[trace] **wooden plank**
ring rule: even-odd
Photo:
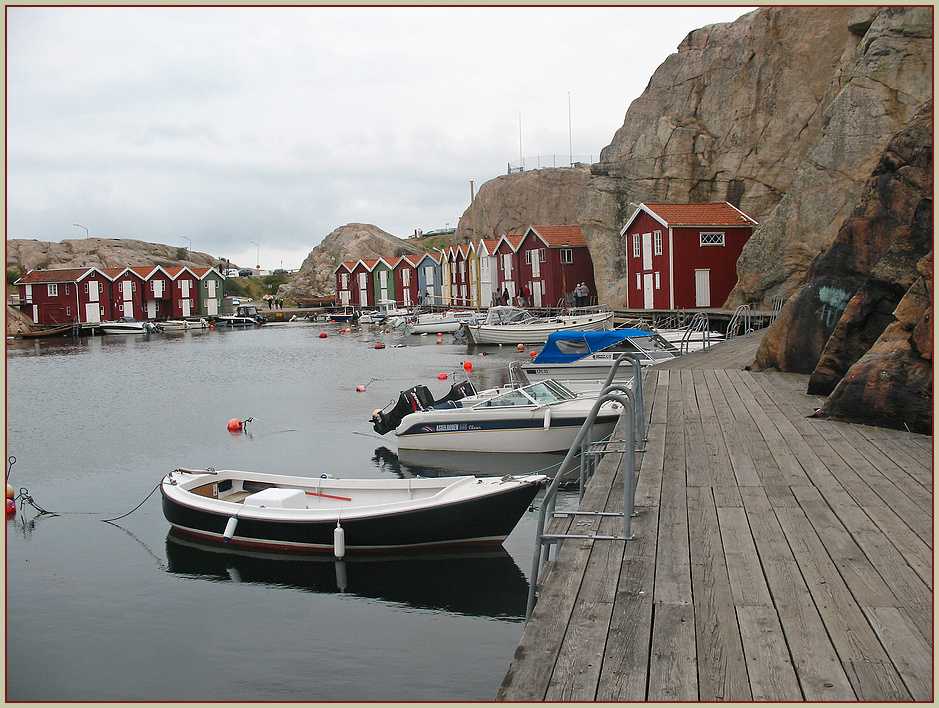
[[[900,517],[891,509],[885,506],[872,506],[863,508],[865,512],[898,550],[907,564],[929,588],[933,589],[933,556],[931,544],[924,541],[912,531]]]
[[[708,457],[708,465],[712,480],[711,484],[716,487],[736,487],[736,481],[728,450],[723,438],[717,413],[714,406],[706,378],[701,371],[692,371],[695,396],[698,404],[701,425]]]
[[[803,696],[805,701],[854,701],[856,696],[827,632],[789,545],[779,542],[783,537],[782,529],[762,489],[753,487],[741,488],[741,494],[753,536],[786,640]]]
[[[656,602],[654,606],[653,629],[649,666],[648,701],[699,701],[698,686],[698,674],[696,658],[694,608],[691,603]]]
[[[802,695],[776,611],[772,606],[737,606],[737,613],[753,701],[802,701]]]
[[[734,604],[740,606],[772,606],[772,599],[765,581],[759,559],[743,506],[729,508],[717,507],[717,515],[720,527],[724,555]]]
[[[932,466],[933,458],[931,449],[923,449],[916,442],[917,438],[925,437],[920,435],[882,428],[867,426],[864,431],[867,439],[886,455],[895,461],[900,468],[906,471],[921,484],[931,491],[933,489]]]
[[[654,579],[658,539],[655,530],[658,524],[658,501],[653,505],[642,508],[633,528],[635,538],[626,543],[605,649],[596,700],[601,701],[646,701],[649,670],[649,650],[651,638],[654,591]]]
[[[692,372],[684,370],[681,374],[681,396],[684,419],[684,438],[687,478],[687,485],[692,486],[712,486],[713,480],[709,465],[709,456],[694,387]]]
[[[694,596],[698,667],[699,671],[699,701],[751,701],[751,696],[735,609],[721,539],[721,535],[716,508],[709,488],[691,486],[688,490],[688,523],[691,530],[690,543],[692,581]]]
[[[728,403],[714,371],[705,371],[704,375],[721,434],[725,442],[729,459],[737,486],[759,486],[761,482],[749,453],[745,437],[739,431],[732,407]]]
[[[902,609],[889,607],[865,608],[865,612],[871,624],[887,651],[903,682],[914,701],[933,701],[933,674],[932,647],[924,639],[916,624]]]

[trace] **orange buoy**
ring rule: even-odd
[[[209,329],[212,330],[214,330],[214,324],[210,323],[209,325]]]
[[[517,346],[517,350],[520,352],[524,351],[525,347],[524,344],[519,343]]]
[[[384,344],[380,342],[376,342],[376,343],[374,346],[375,349],[383,349],[385,345]]]
[[[531,350],[530,353],[530,357],[533,358],[537,356],[538,352],[535,350]]]
[[[439,345],[442,344],[442,338],[438,338],[435,343]]]
[[[465,361],[463,365],[464,370],[468,372],[472,370],[473,365],[471,361]]]
[[[234,432],[242,430],[243,426],[243,423],[240,419],[234,418],[228,422],[227,426],[228,430]]]
[[[356,387],[356,391],[359,392],[365,392],[366,390],[366,386],[364,385],[360,385]]]
[[[15,497],[15,489],[11,484],[7,483],[6,486],[6,498],[11,499]]]
[[[440,380],[445,380],[449,377],[448,376],[446,373],[440,372],[442,373],[439,373],[437,378]]]

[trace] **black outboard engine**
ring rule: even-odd
[[[453,384],[449,392],[442,398],[434,402],[435,407],[440,404],[461,399],[476,394],[477,392],[471,381],[466,381],[458,382]]]
[[[417,385],[401,393],[397,402],[389,411],[378,409],[372,413],[371,420],[375,431],[381,435],[396,429],[404,417],[410,413],[430,407],[435,403],[433,397],[427,386]]]

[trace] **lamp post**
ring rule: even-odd
[[[259,246],[256,242],[252,241],[250,241],[251,243],[257,247],[257,263],[256,267],[259,271],[260,269],[260,265],[259,260],[260,262],[259,250]]]
[[[86,232],[86,239],[90,237],[88,228],[83,226],[79,224],[74,224],[72,225],[81,228],[83,228]]]
[[[192,261],[192,242],[190,238],[185,236],[186,235],[180,235],[189,242],[189,246],[188,253],[189,257],[188,259],[191,263]]]
[[[562,280],[563,296],[563,308],[564,314],[567,314],[567,300],[566,277],[566,265],[564,259],[564,253],[565,249],[569,249],[569,244],[565,243],[562,244],[561,257]]]

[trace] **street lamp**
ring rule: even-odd
[[[76,226],[82,228],[86,231],[86,238],[89,238],[89,232],[88,228],[83,226],[79,224],[73,224],[73,226]]]
[[[260,265],[259,260],[260,262],[259,249],[259,245],[255,242],[254,241],[250,241],[251,243],[257,247],[257,264],[256,268],[260,271]]]
[[[188,252],[189,256],[189,261],[192,262],[192,242],[190,238],[185,236],[186,235],[181,235],[182,238],[186,239],[189,243],[189,248]]]
[[[563,298],[563,306],[564,314],[567,314],[567,299],[566,276],[566,266],[564,258],[564,253],[565,249],[569,249],[569,244],[567,243],[562,244],[561,259],[562,278]]]

